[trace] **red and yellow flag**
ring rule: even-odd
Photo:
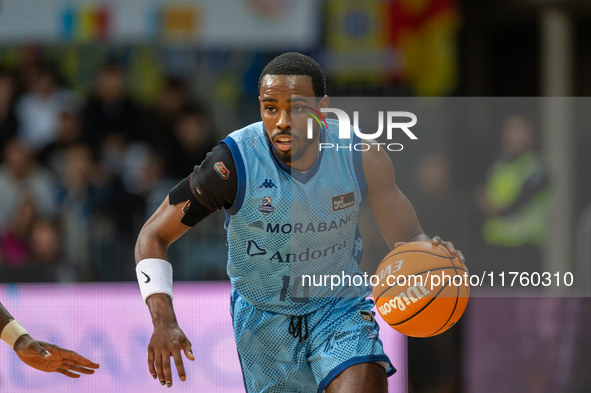
[[[418,96],[438,96],[451,93],[457,82],[457,64],[456,35],[459,25],[459,15],[456,0],[400,0],[391,2],[390,15],[390,44],[399,51],[403,62],[399,77],[412,85]]]
[[[331,73],[338,84],[363,83],[368,84],[377,83],[400,82],[409,84],[419,96],[439,96],[451,93],[456,85],[457,73],[456,33],[459,25],[459,13],[456,0],[366,0],[362,2],[353,0],[329,0],[326,4],[326,42]]]

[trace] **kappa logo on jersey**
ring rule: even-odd
[[[373,323],[374,321],[374,319],[372,313],[367,311],[361,310],[359,310],[359,313],[362,319],[369,322]]]
[[[262,205],[259,206],[259,211],[263,213],[263,215],[267,216],[269,214],[274,212],[274,208],[271,204],[271,198],[269,197],[263,197],[262,201]]]
[[[277,188],[277,187],[273,181],[271,180],[273,179],[265,179],[261,186],[258,188]]]
[[[355,193],[352,191],[347,193],[334,196],[331,197],[331,204],[333,212],[337,212],[351,207],[355,205]]]
[[[249,240],[248,242],[247,249],[247,255],[252,256],[257,256],[264,255],[267,253],[265,249],[260,248],[257,243],[253,240]]]
[[[216,162],[214,165],[214,169],[219,176],[224,180],[227,180],[229,176],[230,172],[225,166],[223,162]]]

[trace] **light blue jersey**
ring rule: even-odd
[[[223,141],[231,150],[238,174],[237,196],[232,207],[228,209],[226,222],[229,257],[227,270],[233,285],[231,308],[235,336],[247,393],[280,393],[321,392],[345,369],[360,363],[377,362],[382,364],[389,377],[396,371],[384,352],[372,311],[373,301],[366,298],[372,290],[367,286],[340,286],[331,291],[330,283],[320,282],[318,278],[330,274],[356,276],[362,256],[362,243],[356,222],[360,205],[367,189],[360,152],[340,149],[323,150],[312,167],[305,174],[291,169],[275,158],[261,121],[231,134]],[[321,131],[321,141],[338,145],[338,124],[328,119],[328,131]],[[307,275],[315,280],[304,285],[302,277]]]
[[[229,254],[227,270],[234,288],[248,303],[261,310],[290,315],[303,315],[315,311],[336,297],[349,296],[365,298],[372,290],[367,286],[342,286],[331,290],[329,282],[320,282],[325,275],[354,276],[359,273],[358,265],[362,257],[362,242],[357,225],[357,216],[367,188],[363,172],[361,152],[347,149],[322,150],[313,166],[306,172],[302,173],[288,167],[274,156],[261,121],[230,134],[223,142],[228,145],[234,158],[238,174],[238,187],[236,200],[227,213],[226,225]],[[321,131],[321,141],[338,145],[338,122],[328,119],[328,131]]]

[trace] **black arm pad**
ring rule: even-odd
[[[194,168],[193,172],[170,191],[169,196],[169,203],[173,205],[188,200],[184,207],[184,215],[181,221],[184,225],[193,226],[217,210],[230,207],[236,198],[237,188],[237,173],[232,154],[228,146],[222,143],[213,149],[202,163]]]

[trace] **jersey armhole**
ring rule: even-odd
[[[362,201],[366,199],[368,187],[363,168],[362,153],[361,149],[359,150],[353,149],[353,163],[358,185],[359,185],[362,197]],[[354,133],[353,140],[353,146],[357,145],[357,144],[361,143],[361,138]]]
[[[232,206],[225,210],[231,215],[236,214],[240,209],[243,203],[245,193],[246,179],[245,168],[243,159],[237,144],[232,138],[228,136],[220,142],[226,144],[229,148],[233,157],[237,172],[237,190],[236,197]]]

